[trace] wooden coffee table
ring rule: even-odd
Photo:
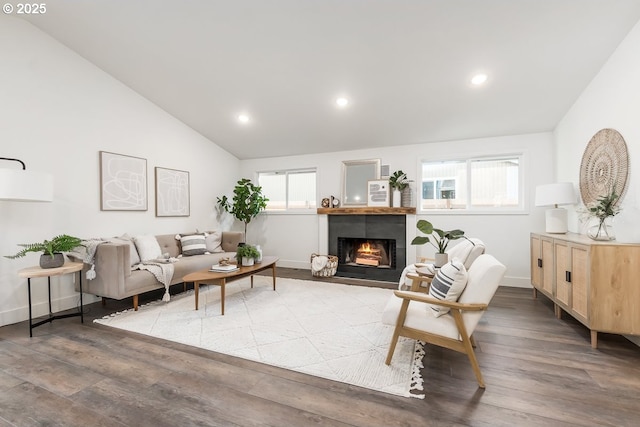
[[[251,288],[253,288],[253,275],[261,271],[271,268],[273,280],[273,290],[276,291],[276,263],[279,258],[272,256],[264,256],[261,263],[254,264],[253,266],[240,266],[240,269],[230,272],[214,272],[207,269],[191,273],[183,277],[183,282],[193,282],[195,295],[195,309],[198,310],[199,300],[199,284],[211,284],[220,286],[221,290],[221,314],[224,315],[225,293],[225,289],[226,283],[247,276],[251,276]]]

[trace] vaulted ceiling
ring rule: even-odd
[[[552,130],[640,17],[640,0],[223,0],[49,0],[45,15],[21,16],[212,141],[242,159],[336,151],[547,131]],[[489,76],[485,84],[475,87],[469,81],[478,72]],[[350,103],[339,109],[334,100],[343,95]],[[239,123],[236,117],[243,112],[249,116],[248,124]]]

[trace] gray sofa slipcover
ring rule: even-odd
[[[153,274],[149,271],[132,269],[130,254],[130,245],[127,241],[102,243],[97,248],[94,259],[96,277],[91,280],[85,280],[86,273],[92,266],[86,263],[83,269],[83,293],[92,294],[103,298],[103,302],[108,298],[119,300],[133,296],[133,309],[138,310],[138,295],[150,291],[158,289],[164,289],[164,285],[156,280]],[[189,273],[207,268],[217,263],[223,258],[234,258],[236,249],[239,243],[244,241],[244,234],[240,232],[222,232],[221,245],[224,252],[190,256],[182,256],[174,265],[174,272],[171,285],[181,283],[184,276]],[[155,235],[163,254],[167,253],[172,257],[178,257],[180,253],[180,242],[175,238],[175,234]],[[75,288],[79,292],[79,284],[76,280]]]

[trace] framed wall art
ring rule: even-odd
[[[100,187],[101,211],[146,211],[148,207],[147,186],[147,163],[146,159],[108,152],[100,151]]]
[[[190,195],[189,172],[165,168],[155,167],[155,185],[156,217],[163,217],[190,216]]]
[[[367,183],[367,206],[372,207],[389,207],[390,201],[389,180],[369,180]]]

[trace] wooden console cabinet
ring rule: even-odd
[[[531,233],[530,240],[531,268],[531,277],[535,298],[539,291],[553,301],[556,315],[559,319],[564,310],[591,330],[591,346],[597,349],[597,332],[604,332],[620,334],[640,335],[640,244],[621,244],[614,241],[602,242],[591,240],[586,236],[572,233],[562,234]]]

